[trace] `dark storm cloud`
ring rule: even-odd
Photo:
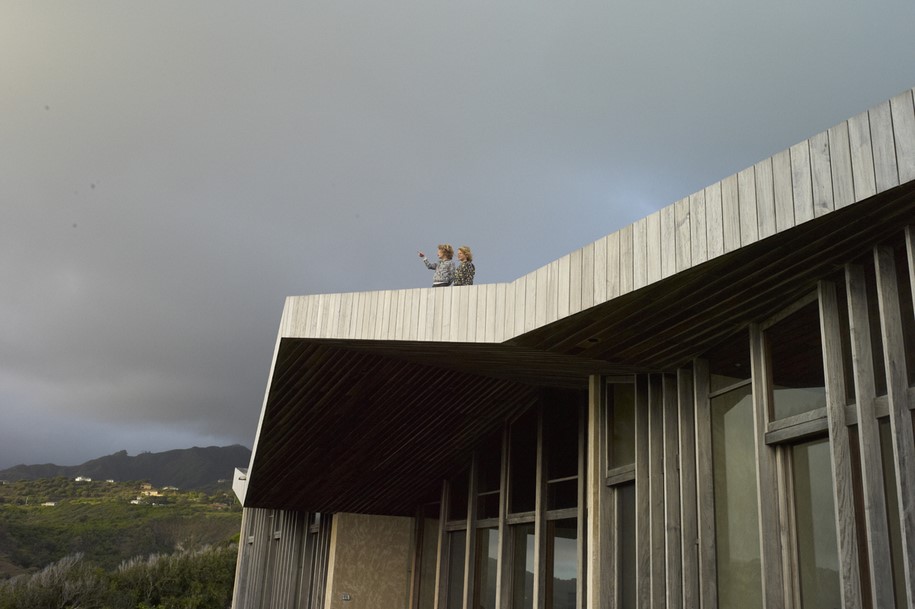
[[[915,9],[910,2],[852,3],[734,3],[326,2],[37,2],[0,4],[0,309],[0,408],[0,467],[39,460],[72,463],[124,448],[132,453],[198,444],[252,443],[284,296],[293,294],[422,286],[430,280],[414,254],[444,240],[472,245],[482,282],[508,281],[915,85]]]

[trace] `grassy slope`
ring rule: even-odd
[[[162,497],[144,497],[142,505],[130,504],[143,492],[140,483],[75,482],[64,477],[32,481],[21,481],[0,485],[0,578],[41,568],[70,554],[81,552],[92,562],[109,569],[132,557],[172,552],[179,548],[190,549],[206,544],[220,543],[238,533],[241,515],[240,508],[228,488],[217,489],[212,493],[169,491]],[[40,505],[48,501],[56,502],[55,506]]]

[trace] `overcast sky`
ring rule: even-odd
[[[509,281],[915,85],[915,3],[908,1],[681,2],[493,0],[149,1],[0,0],[0,467],[47,462],[69,465],[124,449],[132,454],[198,445],[252,444],[285,295],[430,286],[431,276],[415,255],[444,241],[473,247],[479,283]]]

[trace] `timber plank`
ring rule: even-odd
[[[678,201],[674,204],[675,219],[676,257],[676,269],[678,272],[686,269],[691,266],[691,251],[692,247],[690,239],[691,235],[690,222],[690,214],[689,199],[685,198]]]
[[[721,185],[721,181],[705,188],[706,229],[707,253],[708,260],[723,255],[725,250],[723,228]]]
[[[812,182],[813,210],[815,218],[834,211],[834,204],[828,132],[822,132],[809,139],[809,148]]]
[[[913,91],[909,90],[895,97],[890,101],[898,167],[899,179],[901,183],[915,180],[915,111],[913,111]]]
[[[794,208],[796,225],[814,219],[812,180],[810,163],[809,142],[806,140],[793,146],[789,150],[791,165]]]
[[[691,255],[691,264],[696,265],[705,262],[708,258],[708,252],[706,218],[705,193],[704,190],[689,196],[690,235]]]
[[[733,251],[739,248],[741,243],[738,184],[738,178],[736,173],[721,181],[721,194],[722,222],[724,241],[724,253]]]
[[[848,120],[849,138],[855,194],[855,200],[858,201],[876,194],[875,172],[868,113],[864,112]]]
[[[758,220],[756,195],[755,170],[752,166],[737,173],[738,191],[738,208],[740,227],[740,241],[742,247],[758,241]]]
[[[755,165],[757,214],[758,228],[758,238],[763,239],[776,233],[776,219],[772,159],[768,158]]]
[[[891,113],[890,102],[886,101],[872,108],[868,112],[871,131],[875,171],[875,185],[877,192],[882,192],[899,185],[899,176],[897,168],[896,151]]]

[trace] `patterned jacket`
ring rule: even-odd
[[[435,270],[433,277],[433,287],[440,286],[448,286],[452,285],[454,274],[454,264],[452,260],[441,260],[438,262],[433,262],[424,257],[422,259],[428,269]]]
[[[454,273],[454,281],[452,285],[456,286],[467,285],[473,285],[473,283],[475,272],[475,268],[472,262],[464,261],[457,268]]]

